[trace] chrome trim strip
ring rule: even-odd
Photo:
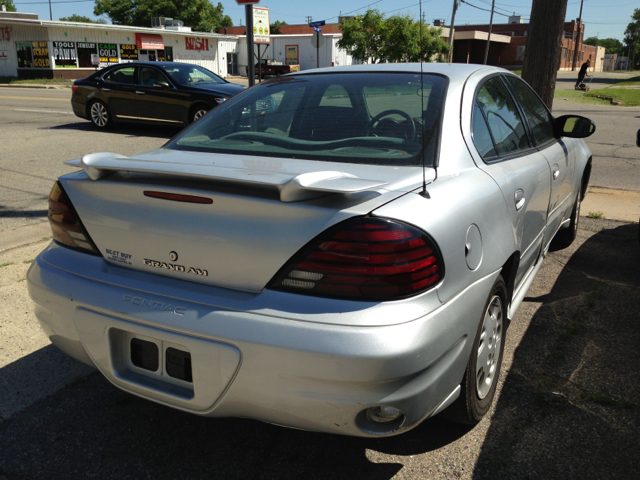
[[[116,115],[117,118],[122,118],[139,120],[156,121],[172,123],[177,123],[181,124],[184,122],[178,121],[168,120],[152,118],[140,117],[128,116],[120,115]]]

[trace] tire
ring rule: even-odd
[[[198,105],[196,105],[192,110],[190,116],[190,122],[193,123],[197,121],[205,115],[211,109],[207,106],[202,104]]]
[[[582,185],[578,192],[578,194],[572,210],[569,227],[558,231],[553,240],[553,246],[560,249],[569,247],[573,242],[577,236],[580,213],[581,201]]]
[[[507,292],[505,283],[502,276],[498,276],[490,292],[481,315],[479,327],[474,340],[471,353],[461,386],[461,393],[457,400],[443,412],[445,417],[455,422],[473,425],[479,423],[489,410],[493,402],[500,374],[504,348],[507,316]]]
[[[112,118],[110,113],[107,107],[102,101],[96,100],[90,104],[89,109],[89,117],[94,126],[100,129],[105,129],[110,128],[113,124]]]

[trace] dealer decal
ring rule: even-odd
[[[123,252],[115,251],[110,249],[106,249],[107,259],[116,262],[121,263],[127,265],[132,265],[132,255]]]

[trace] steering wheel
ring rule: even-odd
[[[414,140],[416,136],[416,128],[415,123],[412,117],[405,112],[400,110],[394,109],[390,109],[382,112],[377,115],[371,119],[367,126],[366,131],[366,136],[370,135],[374,129],[374,126],[384,118],[384,117],[392,115],[398,115],[409,121],[411,128],[411,135],[407,137],[407,140]]]

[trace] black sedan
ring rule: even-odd
[[[95,126],[102,129],[110,126],[114,123],[127,122],[186,125],[201,118],[205,113],[246,88],[246,87],[228,82],[202,67],[190,64],[169,62],[136,62],[110,66],[100,70],[86,78],[74,81],[71,102],[75,114],[79,117],[91,120]]]

